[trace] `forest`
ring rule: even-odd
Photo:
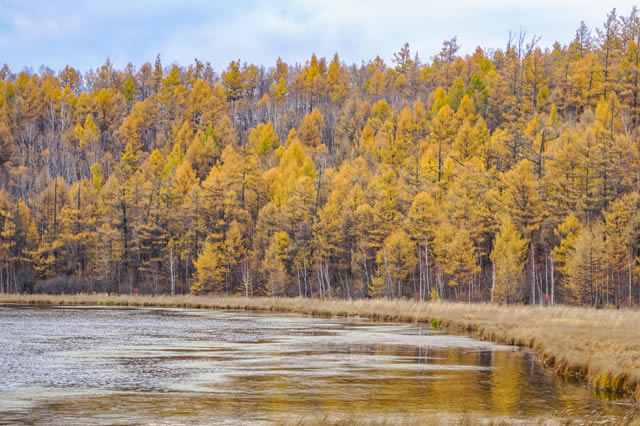
[[[159,55],[153,63],[116,69],[109,59],[97,69],[82,73],[69,65],[57,72],[46,67],[13,73],[6,64],[0,71],[0,293],[27,293],[220,294],[353,298],[387,297],[552,305],[558,303],[598,306],[634,306],[640,299],[640,14],[634,7],[627,17],[613,9],[595,30],[581,23],[572,42],[543,47],[539,36],[511,32],[503,48],[480,48],[462,57],[457,38],[445,40],[440,51],[427,60],[402,45],[387,64],[381,57],[348,66],[337,53],[330,59],[313,55],[303,64],[288,64],[279,59],[270,67],[234,60],[217,73],[209,62],[163,65]]]

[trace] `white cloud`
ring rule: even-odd
[[[634,2],[627,0],[612,2],[567,0],[495,0],[367,1],[310,0],[304,2],[289,0],[267,2],[257,1],[230,3],[160,0],[146,2],[125,0],[93,1],[72,0],[62,3],[35,0],[28,2],[6,0],[0,7],[0,45],[3,57],[15,70],[29,65],[36,68],[43,63],[59,69],[67,63],[83,69],[98,67],[108,55],[118,67],[130,61],[139,66],[146,61],[153,61],[157,53],[162,54],[164,64],[176,61],[186,66],[196,58],[210,61],[219,70],[238,57],[249,62],[271,66],[279,55],[289,62],[304,62],[312,52],[329,57],[336,51],[349,63],[370,60],[378,54],[388,61],[404,42],[409,42],[413,52],[418,51],[423,59],[428,59],[438,51],[443,40],[457,35],[463,52],[470,53],[477,47],[503,47],[509,29],[542,35],[541,45],[550,46],[554,41],[569,42],[582,19],[591,27],[601,25],[611,7],[617,7],[622,14],[628,14]]]

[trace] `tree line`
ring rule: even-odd
[[[640,15],[635,7],[627,17],[612,9],[601,26],[592,31],[582,22],[570,43],[541,47],[539,37],[511,33],[504,48],[480,49],[461,57],[456,37],[444,42],[441,50],[427,61],[411,53],[408,43],[394,54],[390,65],[380,58],[347,66],[337,54],[330,60],[313,55],[303,64],[288,64],[280,59],[270,68],[233,60],[219,75],[208,62],[163,66],[161,60],[118,70],[110,62],[83,74],[69,66],[58,72],[43,67],[37,72],[0,69],[0,292],[216,293],[316,297],[399,297],[550,304],[632,305],[640,301],[640,138]]]

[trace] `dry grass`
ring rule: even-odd
[[[433,425],[456,426],[470,426],[474,425],[495,426],[503,426],[516,424],[537,425],[561,425],[584,424],[584,421],[576,422],[571,418],[557,419],[541,418],[537,417],[525,419],[520,418],[500,417],[489,418],[472,414],[456,414],[443,412],[431,414],[401,417],[364,418],[350,414],[334,416],[305,416],[282,424],[293,426],[386,426],[394,425],[411,426]],[[638,424],[635,419],[621,419],[620,424],[634,426]],[[606,423],[606,421],[596,421],[586,424],[597,424]]]
[[[517,423],[521,424],[542,425],[568,425],[572,423],[568,420],[562,420],[542,419],[536,418],[527,420],[511,418],[486,418],[478,416],[468,415],[458,415],[447,413],[424,415],[402,418],[395,418],[365,419],[351,415],[330,417],[332,416],[304,417],[283,424],[293,426],[389,426],[393,425],[410,426],[435,425],[454,426],[469,426],[476,425],[495,426],[512,425]]]
[[[407,300],[357,300],[353,301],[292,298],[252,298],[213,296],[136,296],[96,294],[86,295],[26,295],[0,294],[0,303],[75,305],[153,306],[168,307],[235,309],[298,313],[325,316],[355,316],[377,320],[407,322],[434,322],[451,330],[469,332],[484,340],[530,347],[538,352],[543,362],[562,375],[586,379],[597,389],[621,397],[632,397],[640,402],[640,310],[602,310],[574,307],[501,306],[488,304],[469,304],[442,302],[430,303]]]

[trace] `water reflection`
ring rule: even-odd
[[[242,421],[278,421],[285,418],[346,413],[358,417],[418,416],[441,412],[514,417],[552,417],[615,420],[634,413],[631,408],[597,398],[584,386],[572,384],[545,372],[528,351],[444,334],[421,326],[338,319],[322,319],[290,315],[279,316],[230,312],[156,309],[2,307],[0,317],[0,419],[9,422],[182,422],[209,423],[235,419]]]

